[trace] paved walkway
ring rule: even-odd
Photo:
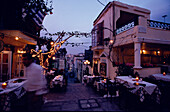
[[[45,97],[45,103],[42,108],[42,111],[121,111],[117,105],[113,102],[109,102],[111,101],[107,99],[102,97],[98,94],[90,87],[87,86],[80,83],[68,83],[68,85],[66,91],[62,90],[56,90],[47,94]]]
[[[54,91],[49,92],[46,96],[45,94],[45,102],[42,108],[42,111],[117,111],[125,111],[125,107],[127,112],[132,110],[135,112],[136,112],[136,109],[141,112],[150,111],[158,111],[165,112],[169,111],[169,108],[165,107],[167,108],[162,107],[160,108],[158,104],[157,106],[159,107],[155,107],[150,105],[137,105],[140,107],[132,106],[127,110],[128,109],[124,106],[127,106],[127,104],[124,100],[126,99],[119,100],[121,99],[113,98],[111,103],[110,100],[111,99],[104,98],[91,87],[84,85],[80,83],[75,83],[74,84],[75,80],[74,78],[68,78],[68,85],[66,89],[67,90],[55,89],[55,91]],[[117,105],[117,104],[121,104],[121,108]],[[134,104],[132,101],[130,104]],[[121,109],[124,108],[124,110]],[[126,96],[125,94],[125,96],[124,99]]]

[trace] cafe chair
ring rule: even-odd
[[[130,111],[134,110],[138,103],[138,96],[132,93],[131,91],[136,88],[132,87],[131,88],[128,84],[128,82],[123,82],[125,83],[119,83],[119,89],[118,87],[119,91],[119,103],[120,107],[126,111]]]
[[[143,77],[145,78],[141,79],[147,82],[152,83],[157,85],[158,83],[158,82],[155,77],[151,76],[147,77]]]
[[[116,82],[111,82],[109,79],[108,82],[107,86],[108,92],[110,96],[110,102],[112,102],[112,98],[114,97],[114,98],[119,96],[115,93],[118,91],[118,84],[117,86]]]
[[[100,80],[104,80],[104,77],[95,77],[95,81],[100,82]]]
[[[99,93],[102,97],[103,96],[107,94],[106,84],[104,83],[99,83]]]
[[[94,80],[94,84],[93,82],[94,86],[94,88],[97,92],[97,87],[96,83],[99,82],[101,81],[99,80],[104,80],[104,77],[98,76],[100,77],[95,77]],[[100,85],[99,84],[99,86],[100,86]]]
[[[170,111],[170,105],[169,107],[170,103],[169,100],[170,102],[170,82],[166,81],[160,80],[158,86],[159,90],[160,88],[161,96],[160,101],[161,107],[162,109],[167,108],[169,108]]]

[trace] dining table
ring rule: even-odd
[[[161,74],[154,74],[150,75],[154,77],[155,78],[157,79],[155,80],[161,80],[165,81],[170,82],[170,75],[168,74],[165,75]]]
[[[98,92],[100,89],[104,89],[104,85],[106,84],[106,80],[101,80],[99,81],[95,81],[94,86],[95,84],[97,88],[96,88]]]
[[[10,111],[11,109],[11,102],[15,100],[19,100],[22,96],[24,96],[26,92],[24,88],[23,89],[23,85],[28,81],[26,79],[22,78],[12,78],[14,79],[6,80],[8,81],[2,82],[0,83],[1,87],[0,85],[0,111]],[[3,85],[5,82],[6,86],[7,87],[3,87]]]
[[[55,71],[51,70],[48,72],[47,71],[47,75],[54,75]]]
[[[53,78],[50,84],[50,88],[54,88],[55,85],[60,85],[61,88],[63,85],[63,75],[59,75],[55,76],[54,80]]]
[[[118,83],[122,84],[127,88],[133,88],[130,91],[130,92],[139,96],[139,99],[142,103],[145,99],[145,95],[150,95],[150,97],[151,97],[158,103],[160,103],[160,99],[161,93],[157,85],[141,80],[136,80],[136,78],[134,78],[127,76],[117,76],[115,79],[116,83]]]
[[[96,76],[92,75],[93,76],[84,75],[83,80],[86,80],[88,82],[86,83],[91,83]]]

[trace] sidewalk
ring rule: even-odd
[[[42,108],[42,111],[121,111],[118,106],[114,103],[114,97],[110,103],[110,99],[104,98],[98,94],[90,87],[84,85],[80,83],[68,83],[68,85],[66,91],[61,91],[57,90],[53,92],[48,93],[45,97],[45,103]]]

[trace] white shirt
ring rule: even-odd
[[[47,83],[44,75],[43,74],[43,68],[39,65],[35,63],[31,63],[29,66],[24,68],[24,71],[25,77],[27,80],[27,81],[24,85],[25,90],[28,91],[36,91],[36,94],[39,95],[44,94],[42,93],[47,93],[47,85],[46,85]]]

